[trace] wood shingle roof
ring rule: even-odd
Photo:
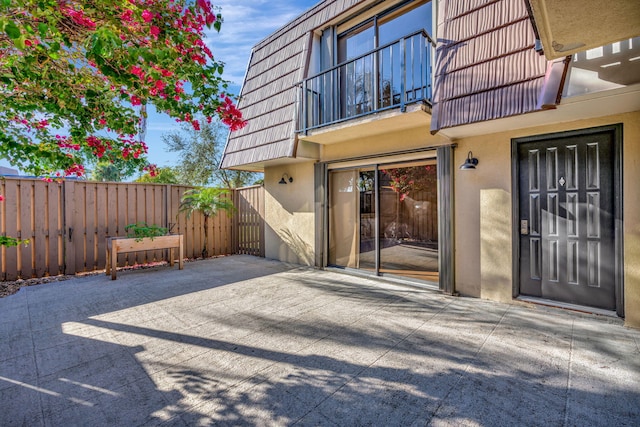
[[[434,87],[434,103],[431,127],[432,132],[445,128],[536,111],[537,100],[543,86],[547,63],[546,59],[534,50],[535,36],[524,0],[473,0],[469,1],[441,0],[440,5],[444,18],[438,27]]]

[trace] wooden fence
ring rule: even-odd
[[[234,238],[236,253],[253,255],[263,257],[265,256],[264,233],[264,188],[261,186],[254,186],[236,190],[234,194],[234,204],[237,209],[234,219]]]
[[[105,269],[105,237],[126,235],[124,228],[128,224],[142,221],[166,227],[173,233],[184,234],[185,256],[191,258],[200,257],[206,243],[209,256],[243,253],[264,256],[263,187],[251,187],[235,190],[229,195],[236,203],[237,211],[231,218],[223,213],[209,219],[208,242],[204,241],[204,217],[197,211],[188,219],[177,211],[181,197],[190,187],[175,185],[130,183],[106,183],[83,181],[46,182],[39,179],[5,178],[0,181],[0,193],[7,199],[0,204],[0,234],[30,240],[30,244],[17,247],[0,247],[0,280],[10,280],[94,271]],[[165,259],[164,250],[121,254],[119,265],[131,265]]]

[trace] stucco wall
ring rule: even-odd
[[[640,327],[640,192],[637,187],[640,180],[640,112],[624,114],[538,127],[461,139],[456,141],[458,145],[455,151],[454,165],[462,165],[469,150],[480,160],[477,170],[465,171],[455,168],[455,224],[456,290],[464,295],[504,301],[512,300],[512,251],[511,156],[511,139],[555,132],[574,130],[619,123],[623,123],[624,252],[625,310],[627,326]]]
[[[314,240],[315,236],[314,215],[314,171],[313,162],[308,162],[268,168],[265,171],[265,257],[303,265],[314,265]],[[285,172],[295,181],[284,185],[278,183]]]
[[[350,140],[346,142],[328,145],[321,147],[321,161],[329,161],[368,155],[378,154],[383,155],[399,151],[424,148],[424,147],[441,145],[452,143],[447,138],[441,135],[431,135],[426,127],[401,130],[386,129],[388,133],[383,133],[370,137],[359,138]],[[413,157],[420,158],[420,153]]]

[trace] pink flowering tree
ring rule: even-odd
[[[205,28],[220,31],[222,18],[208,0],[0,0],[0,140],[0,157],[30,174],[52,178],[84,175],[84,165],[89,161],[127,162],[153,174],[155,167],[146,160],[147,146],[143,139],[147,106],[151,105],[179,121],[189,122],[197,130],[201,125],[194,117],[203,117],[210,122],[217,115],[232,131],[242,128],[245,123],[233,100],[225,94],[227,84],[222,78],[223,66],[203,41]]]

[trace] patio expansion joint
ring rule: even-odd
[[[446,310],[453,302],[452,300],[443,306],[436,312],[432,314],[429,318],[424,320],[421,324],[410,331],[393,345],[383,352],[374,360],[371,363],[364,367],[359,371],[351,375],[351,379],[347,381],[319,402],[291,424],[296,424],[309,414],[315,410],[321,405],[357,378],[364,372],[369,369],[385,356],[395,349],[424,326]],[[373,313],[382,310],[385,305],[380,305],[378,309],[373,311]]]
[[[35,380],[36,385],[39,389],[40,385],[40,368],[39,370],[36,354],[36,346],[33,332],[33,328],[31,310],[29,300],[29,290],[28,288],[24,290],[26,293],[25,297],[26,303],[25,302],[27,314],[29,326],[29,330],[31,343],[31,355],[34,366],[36,371]],[[43,426],[46,419],[44,412],[43,398],[42,393],[38,393],[39,410],[41,414],[41,420]]]
[[[458,385],[462,380],[464,376],[469,370],[473,364],[470,362],[466,364],[466,365],[462,373],[458,374],[458,378],[453,384],[447,392],[440,401],[434,410],[432,417],[426,425],[432,425],[433,418],[434,418],[442,406],[448,398],[452,391],[456,389]],[[503,322],[507,314],[511,309],[514,305],[509,304],[504,312],[498,321],[494,326],[489,334],[485,338],[480,346],[471,359],[476,360],[479,355],[482,351],[488,341],[494,333]]]
[[[563,426],[568,426],[570,422],[569,417],[569,401],[570,393],[572,385],[572,371],[573,359],[574,337],[574,333],[575,319],[572,319],[571,326],[571,336],[569,352],[568,369],[566,389],[565,400],[564,413]]]

